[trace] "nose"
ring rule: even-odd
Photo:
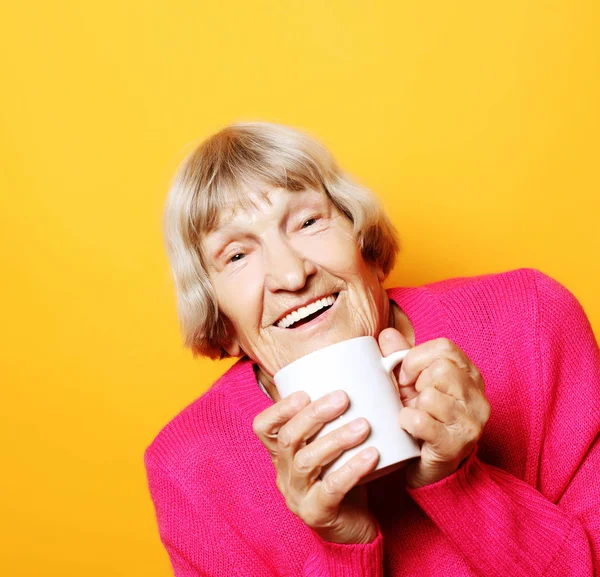
[[[265,263],[266,270],[265,279],[266,288],[273,293],[281,290],[292,291],[297,291],[302,289],[306,284],[308,277],[316,273],[316,265],[293,247],[286,238],[280,236],[276,238],[271,237],[265,251],[266,254]]]

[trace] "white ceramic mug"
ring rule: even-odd
[[[348,449],[323,469],[321,476],[325,476],[338,469],[361,450],[370,446],[376,447],[380,456],[376,469],[363,479],[359,484],[367,482],[401,467],[404,462],[420,455],[420,448],[416,440],[399,426],[398,416],[402,403],[391,373],[394,367],[404,359],[409,350],[399,351],[383,358],[375,338],[368,336],[350,339],[319,349],[288,364],[274,375],[275,384],[282,399],[300,390],[306,391],[312,402],[331,392],[341,389],[347,393],[350,401],[347,410],[337,418],[325,424],[315,438],[320,437],[356,418],[363,417],[369,422],[371,430],[366,440],[358,446]]]

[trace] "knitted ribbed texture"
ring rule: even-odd
[[[362,545],[342,545],[323,541],[288,509],[276,486],[274,468],[265,449],[252,432],[253,417],[273,403],[259,387],[249,360],[239,360],[210,390],[175,417],[146,450],[145,463],[161,539],[171,560],[176,577],[215,576],[393,577],[402,575],[559,576],[584,576],[600,569],[600,352],[587,317],[575,297],[555,280],[534,269],[521,269],[505,273],[452,279],[418,287],[389,289],[388,293],[412,321],[417,345],[442,336],[451,339],[471,358],[483,376],[493,412],[477,448],[456,473],[432,485],[414,490],[406,488],[401,470],[367,484],[370,509],[380,529],[374,542]]]

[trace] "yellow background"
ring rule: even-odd
[[[597,334],[600,327],[599,191],[600,5],[594,0],[413,2],[338,0],[223,2],[62,1],[56,2],[10,2],[0,8],[0,147],[2,307],[0,432],[2,439],[0,574],[9,576],[165,576],[173,574],[157,530],[143,467],[143,450],[165,423],[200,394],[230,363],[193,360],[180,344],[173,287],[162,243],[160,221],[165,194],[174,169],[193,144],[224,125],[237,120],[263,119],[301,127],[324,141],[345,168],[380,195],[402,235],[403,253],[387,285],[415,285],[450,277],[535,267],[558,279],[580,299]]]

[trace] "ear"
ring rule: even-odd
[[[380,265],[376,265],[376,269],[377,275],[379,281],[382,282],[385,280],[386,276],[381,266]]]
[[[224,323],[224,332],[227,336],[221,340],[220,345],[231,357],[241,357],[246,353],[244,353],[236,336],[236,332],[232,322],[223,314],[220,320]]]
[[[244,353],[241,346],[239,341],[235,335],[235,330],[230,320],[226,316],[223,320],[225,321],[226,331],[227,336],[221,344],[229,356],[234,357],[241,357]]]
[[[240,357],[244,354],[240,346],[238,341],[234,338],[230,338],[227,342],[223,343],[222,348],[232,357]]]

